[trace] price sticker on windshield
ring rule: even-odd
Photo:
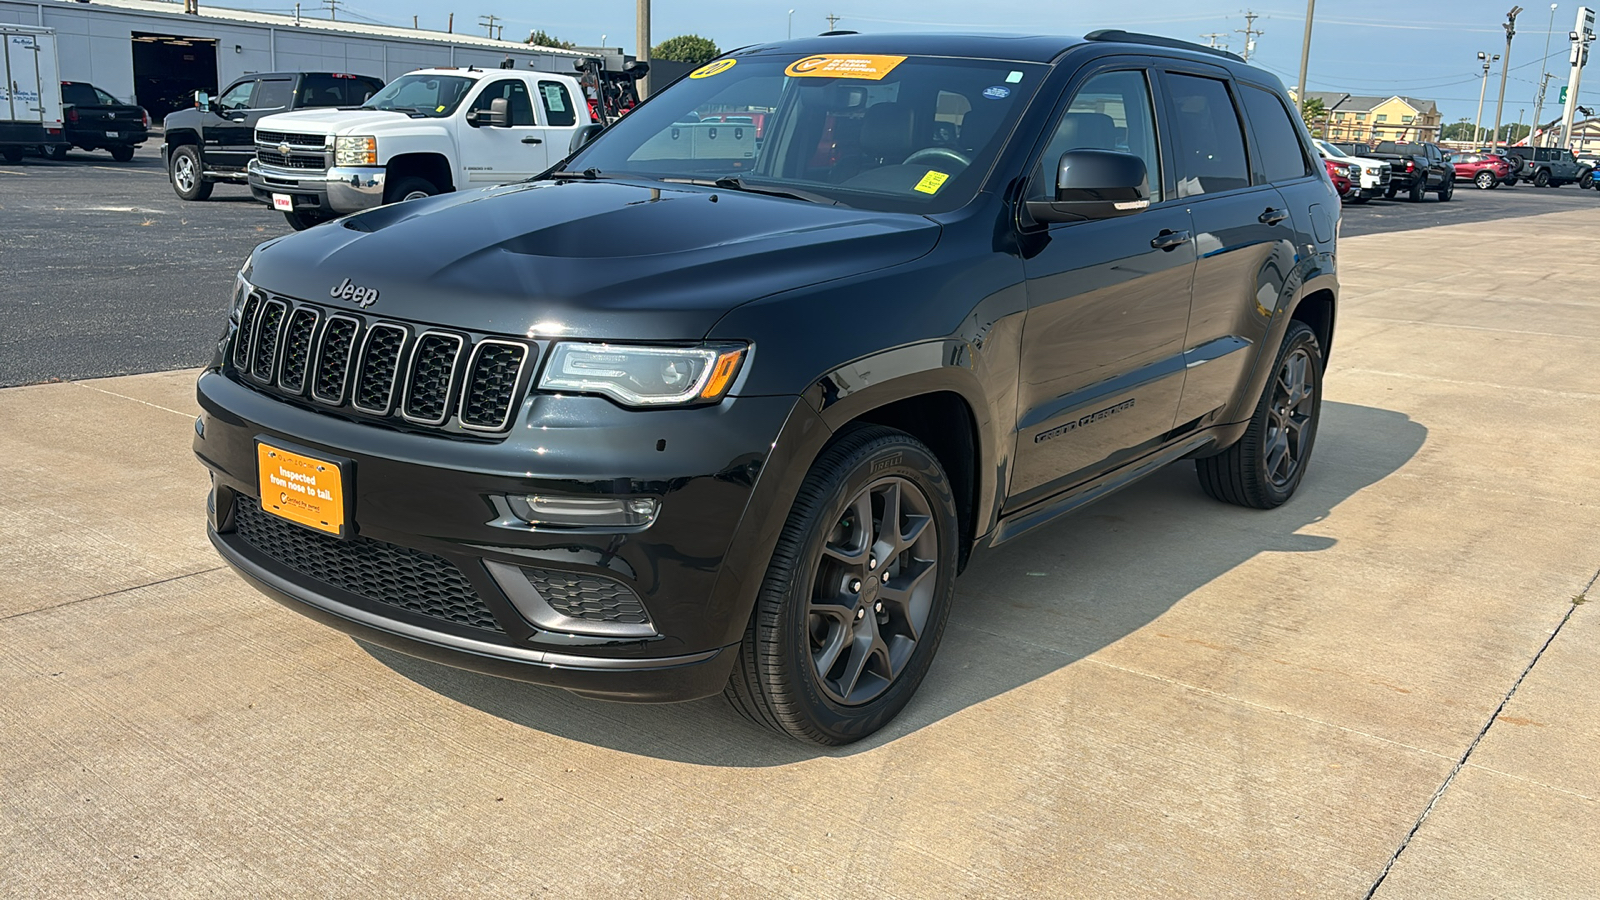
[[[949,174],[930,169],[921,180],[915,185],[914,190],[928,194],[936,194],[940,188],[949,178]]]
[[[829,55],[817,55],[804,58],[793,63],[785,69],[785,74],[794,77],[853,78],[867,80],[881,80],[907,58],[903,56],[865,55],[851,56]]]
[[[718,59],[691,72],[688,77],[692,79],[700,79],[714,76],[730,69],[736,65],[737,59]]]

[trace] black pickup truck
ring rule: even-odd
[[[254,131],[257,121],[268,115],[305,108],[358,106],[385,84],[377,77],[336,73],[259,73],[241,77],[226,88],[215,100],[197,93],[195,107],[170,113],[164,120],[165,132],[162,154],[174,190],[183,200],[206,200],[217,181],[246,183],[246,165],[255,155]]]
[[[62,94],[65,142],[44,149],[51,159],[63,160],[72,147],[89,150],[107,149],[117,162],[127,162],[132,159],[136,147],[148,139],[149,116],[144,109],[136,105],[121,102],[106,92],[86,82],[63,81],[60,86]]]
[[[1406,192],[1412,202],[1420,202],[1428,192],[1435,192],[1440,201],[1449,201],[1453,195],[1455,179],[1454,167],[1448,160],[1448,154],[1435,144],[1382,141],[1375,149],[1362,154],[1366,158],[1388,161],[1391,165],[1392,179],[1385,192],[1385,197],[1392,198],[1398,193]]]

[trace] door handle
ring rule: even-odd
[[[541,138],[529,136],[521,139],[521,143],[534,145],[541,144],[542,140]]]
[[[1150,242],[1151,248],[1169,251],[1191,241],[1191,234],[1187,231],[1173,231],[1164,229]]]
[[[1268,208],[1257,218],[1262,224],[1271,225],[1277,224],[1288,218],[1289,214],[1287,210],[1281,209]]]

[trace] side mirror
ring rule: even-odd
[[[473,127],[509,127],[509,101],[505,98],[497,98],[492,100],[488,109],[473,109],[468,111],[466,115],[466,123]]]
[[[211,112],[211,99],[207,92],[203,91],[196,91],[194,94],[195,107],[203,111]]]
[[[1038,222],[1061,223],[1122,217],[1144,211],[1149,205],[1148,173],[1142,158],[1131,154],[1097,149],[1078,149],[1064,152],[1058,162],[1054,201],[1028,201],[1027,210]]]
[[[649,65],[648,61],[640,60],[634,60],[625,64],[623,68],[624,74],[628,75],[636,79],[645,77],[649,71]]]
[[[569,154],[574,153],[588,143],[606,127],[599,124],[590,124],[578,128],[572,136],[569,148]]]

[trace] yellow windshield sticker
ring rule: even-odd
[[[935,194],[950,176],[946,173],[933,170],[929,170],[914,188],[916,191],[928,194]]]
[[[738,60],[730,58],[717,60],[707,64],[691,72],[688,77],[692,79],[699,79],[714,76],[734,67]]]
[[[436,107],[436,112],[441,112],[441,113],[445,111],[446,107],[445,105],[440,105]]]
[[[786,67],[785,74],[795,77],[840,77],[870,80],[881,80],[907,58],[902,56],[865,55],[853,56],[819,55],[804,58]]]

